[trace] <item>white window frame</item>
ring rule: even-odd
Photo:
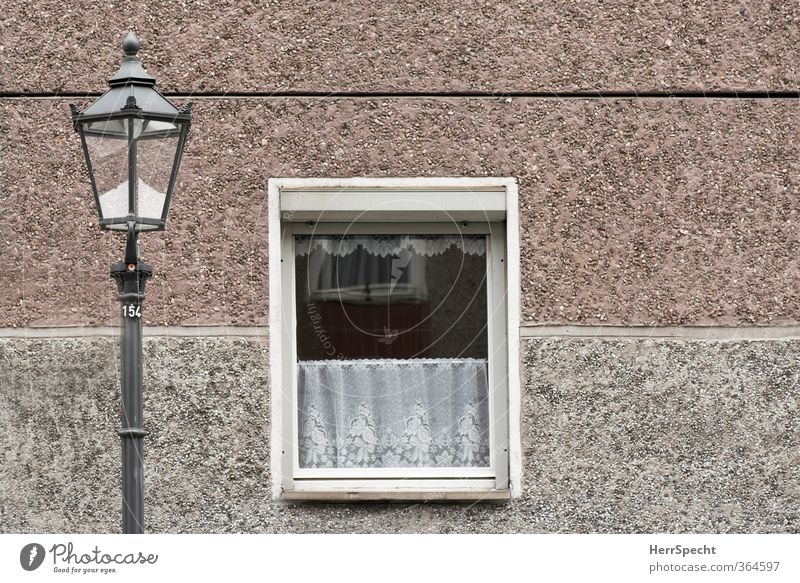
[[[519,349],[519,246],[516,179],[510,178],[273,178],[268,181],[270,378],[271,382],[271,456],[272,492],[275,499],[323,499],[332,500],[385,499],[499,499],[520,496],[521,466]],[[346,224],[349,233],[392,232],[448,232],[444,216],[450,221],[466,221],[476,234],[488,234],[487,270],[489,307],[505,313],[505,318],[489,318],[489,349],[504,345],[507,358],[499,362],[490,356],[490,417],[495,425],[490,433],[492,468],[437,469],[390,468],[354,474],[353,470],[324,470],[325,474],[297,467],[296,358],[294,283],[294,234],[338,234]],[[507,382],[495,382],[504,375]],[[505,345],[497,335],[505,335]]]

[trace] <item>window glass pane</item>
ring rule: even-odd
[[[295,237],[297,322],[299,463],[301,468],[489,467],[489,437],[487,359],[486,237],[434,236],[377,236]]]
[[[490,461],[486,361],[481,359],[378,359],[374,360],[337,360],[300,362],[298,366],[299,446],[299,466],[304,468],[453,467],[488,467]]]
[[[460,357],[483,358],[487,357],[486,237],[435,236],[354,236],[332,237],[296,237],[297,350],[299,359],[424,358]]]

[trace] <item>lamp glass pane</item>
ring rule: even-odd
[[[112,137],[127,138],[127,119],[113,119],[90,122],[84,125],[87,133],[98,134],[102,134],[108,137]]]
[[[138,195],[137,216],[144,218],[159,219],[163,216],[170,176],[176,159],[178,135],[166,137],[137,140],[137,189]],[[153,123],[161,123],[151,121],[148,126]]]
[[[147,137],[156,133],[169,132],[177,134],[179,127],[175,124],[170,122],[151,120],[149,120],[142,133],[142,137]]]
[[[125,217],[128,213],[128,143],[126,138],[110,134],[99,136],[85,133],[86,144],[90,159],[95,183],[100,204],[100,213],[102,218]]]

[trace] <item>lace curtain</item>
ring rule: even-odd
[[[409,467],[489,467],[489,429],[487,363],[484,359],[453,359],[409,359],[304,361],[298,364],[299,447],[301,468],[346,468],[357,467],[380,468]]]
[[[307,277],[299,284],[307,288],[309,299],[341,302],[390,301],[395,302],[426,299],[428,295],[426,276],[426,265],[428,258],[442,254],[452,248],[468,255],[486,256],[486,242],[484,236],[451,236],[429,235],[414,236],[402,235],[395,236],[369,235],[365,236],[296,236],[295,241],[296,256],[309,256]]]
[[[329,254],[343,257],[354,253],[357,249],[361,249],[367,253],[381,257],[394,256],[402,256],[405,252],[412,251],[418,255],[428,257],[442,254],[452,247],[461,250],[464,254],[484,256],[486,252],[485,236],[471,236],[417,235],[413,236],[403,235],[393,236],[389,235],[383,236],[370,235],[366,236],[346,236],[297,236],[295,251],[297,256],[306,256],[315,248],[319,248]]]

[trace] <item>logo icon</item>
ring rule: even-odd
[[[393,258],[391,264],[391,272],[390,293],[393,291],[399,280],[403,276],[404,272],[412,258],[412,253],[406,248],[401,248],[394,251],[393,255],[398,256]]]
[[[32,571],[37,569],[42,563],[45,557],[45,550],[43,546],[37,543],[30,543],[23,547],[20,553],[20,563],[23,569],[27,571]]]
[[[384,332],[383,336],[378,338],[378,342],[388,345],[392,344],[395,341],[399,334],[399,331],[396,329],[391,329],[385,326],[384,327]]]

